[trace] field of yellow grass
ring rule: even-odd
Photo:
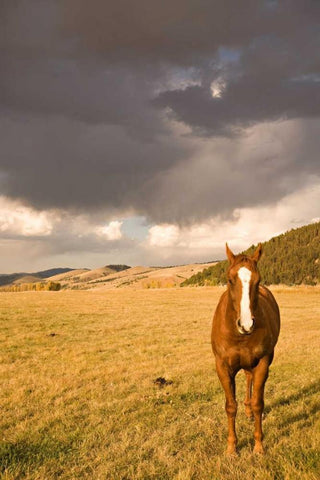
[[[1,384],[0,403],[1,408],[0,469],[2,479],[50,480],[54,479],[131,480],[145,479],[182,480],[238,480],[303,480],[320,478],[320,400],[319,396],[320,386],[320,290],[316,288],[281,288],[273,289],[282,313],[282,329],[269,379],[266,385],[264,426],[266,455],[258,458],[252,455],[253,426],[243,413],[244,375],[240,372],[237,378],[239,456],[234,458],[225,457],[227,418],[224,411],[224,396],[215,373],[210,344],[211,318],[222,289],[213,287],[142,290],[127,289],[79,291],[0,293]],[[159,377],[165,378],[169,384],[162,386],[153,382]]]

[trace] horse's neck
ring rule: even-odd
[[[226,319],[230,321],[238,320],[237,319],[237,313],[234,307],[229,291],[227,293],[226,312]]]

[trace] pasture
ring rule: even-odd
[[[2,479],[50,480],[54,479],[135,480],[141,479],[182,480],[248,479],[263,480],[319,479],[320,465],[320,358],[320,291],[318,287],[280,288],[272,289],[281,309],[282,327],[265,393],[265,412],[264,427],[266,456],[252,456],[253,425],[244,414],[245,375],[240,371],[237,378],[239,456],[230,459],[225,455],[227,424],[224,408],[224,395],[214,370],[214,361],[210,343],[211,317],[222,290],[220,287],[147,290],[119,289],[103,291],[76,291],[1,293],[0,327],[1,363],[0,475]],[[169,382],[163,385],[153,381],[161,376]]]

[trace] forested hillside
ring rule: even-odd
[[[262,283],[267,284],[284,284],[288,285],[301,284],[305,284],[314,285],[320,282],[320,221],[306,226],[291,230],[268,241],[263,243],[263,254],[259,264],[259,268]],[[191,285],[217,285],[226,283],[226,272],[228,265],[228,261],[221,261],[215,265],[204,270],[184,281],[182,286]],[[241,253],[252,254],[256,246],[252,245],[250,248]]]

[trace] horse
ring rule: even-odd
[[[212,325],[211,343],[216,362],[216,371],[225,393],[225,408],[228,420],[227,454],[236,455],[237,438],[235,424],[237,409],[235,376],[242,368],[246,376],[245,414],[250,418],[254,418],[254,454],[264,454],[263,446],[262,417],[264,406],[264,389],[268,374],[274,355],[274,349],[278,339],[280,328],[280,314],[278,305],[272,293],[264,286],[260,285],[260,276],[257,265],[262,253],[262,245],[259,244],[252,256],[242,254],[234,255],[226,243],[226,252],[229,263],[227,274],[227,290],[222,294],[214,314]]]

